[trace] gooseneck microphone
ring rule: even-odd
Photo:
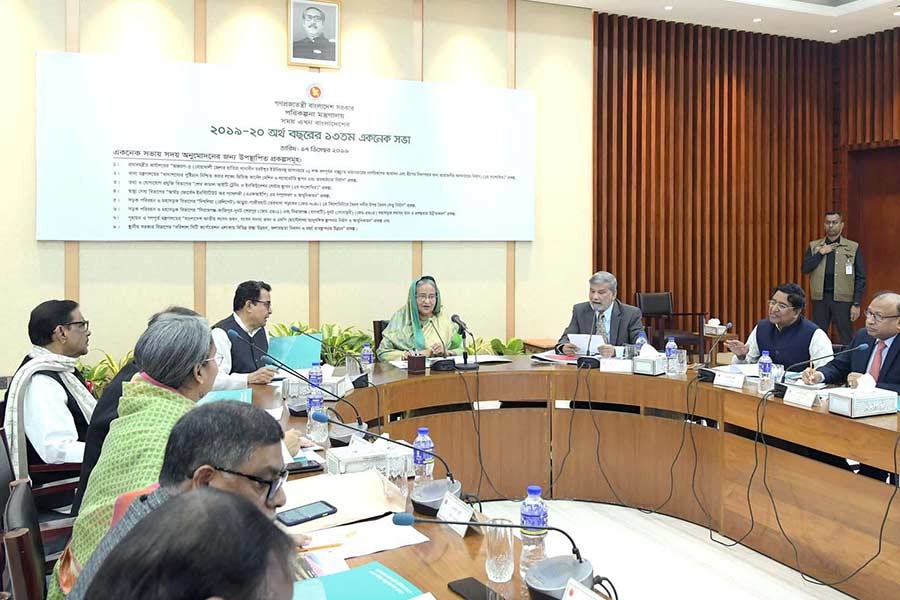
[[[709,368],[711,359],[712,352],[732,328],[734,323],[730,322],[726,323],[724,331],[716,337],[709,350],[707,353],[706,359],[702,367]]]
[[[347,353],[346,356],[351,358],[355,361],[359,368],[360,374],[351,380],[354,388],[360,389],[368,387],[369,383],[368,372],[364,369],[360,360],[354,355]],[[341,347],[341,344],[328,344],[322,339],[317,338],[305,331],[301,330],[298,326],[291,326],[291,332],[308,337],[316,341],[333,349]]]
[[[410,526],[416,523],[425,523],[446,524],[465,525],[508,528],[519,529],[523,529],[522,525],[493,523],[445,521],[438,519],[424,519],[416,517],[409,513],[395,513],[392,518],[394,525]],[[559,528],[550,526],[546,526],[541,529],[555,531],[561,533],[567,538],[572,545],[572,553],[577,559],[579,563],[585,562],[572,537],[565,531]]]
[[[443,458],[432,452],[415,448],[411,445],[388,437],[376,434],[332,420],[324,412],[315,412],[310,416],[314,420],[321,423],[329,423],[355,431],[361,432],[375,438],[381,439],[408,449],[426,454],[440,461],[445,468],[447,475],[446,479],[435,480],[428,483],[414,488],[410,496],[415,511],[430,516],[436,516],[447,492],[458,498],[462,495],[462,486],[460,482],[454,479],[449,465]]]
[[[466,334],[468,333],[471,337],[473,341],[473,347],[475,344],[475,340],[474,336],[465,323],[461,319],[458,314],[451,315],[451,321],[458,326],[459,333],[462,337],[462,348],[463,364],[455,364],[455,370],[466,371],[478,370],[479,366],[477,362],[477,347],[476,350],[476,363],[468,363],[468,353],[466,345]]]
[[[579,357],[576,362],[578,368],[595,369],[600,368],[601,364],[599,359],[590,355],[590,349],[592,338],[597,328],[600,315],[600,310],[595,308],[594,313],[594,318],[592,324],[591,332],[589,336],[585,352],[585,356]]]
[[[459,327],[459,332],[462,336],[466,332],[468,332],[468,328],[466,324],[462,321],[458,314],[451,315],[451,321]]]
[[[542,559],[530,567],[525,575],[525,582],[529,590],[531,598],[538,600],[557,600],[562,598],[569,579],[574,579],[589,589],[594,585],[593,567],[590,561],[583,559],[572,537],[565,531],[559,528],[548,526],[542,529],[555,531],[565,536],[572,545],[572,556],[560,556]],[[410,526],[416,523],[446,524],[479,527],[490,527],[523,529],[522,525],[483,522],[446,521],[438,519],[426,519],[418,518],[409,513],[395,513],[392,518],[393,524],[401,526]]]
[[[808,361],[800,361],[789,366],[784,370],[787,372],[794,368],[812,363],[827,358],[832,358],[844,354],[862,350],[866,350],[870,347],[868,343],[863,343],[854,347],[830,354],[809,359]]]
[[[789,366],[784,370],[787,372],[794,368],[814,363],[816,361],[827,358],[838,356],[844,354],[869,349],[869,343],[861,343],[863,344],[838,352],[814,358],[807,361],[802,361]],[[774,396],[780,398],[784,397],[788,389],[786,384],[781,382],[776,382],[774,386]]]
[[[323,387],[312,383],[308,378],[273,356],[252,342],[243,338],[234,329],[229,329],[227,333],[232,340],[236,339],[240,340],[260,352],[268,359],[267,363],[276,365],[290,374],[305,382],[309,385],[318,389],[326,393],[337,401],[346,403],[352,408],[356,416],[358,425],[363,425],[360,413],[354,405],[343,397],[338,395]]]

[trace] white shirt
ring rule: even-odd
[[[66,390],[52,377],[41,374],[34,374],[24,399],[24,426],[26,436],[42,460],[47,464],[72,463],[82,463],[85,444],[78,440],[78,435],[74,420],[68,408]]]
[[[826,364],[832,360],[831,354],[833,354],[832,344],[830,339],[826,333],[821,329],[817,329],[814,333],[810,341],[808,352],[810,357],[828,356],[814,362],[814,366],[818,368]],[[750,334],[746,343],[749,348],[748,354],[741,360],[735,355],[732,360],[732,364],[757,363],[761,354],[756,337],[757,328],[754,327]],[[790,365],[782,365],[786,368]]]
[[[242,389],[248,386],[247,373],[231,373],[232,365],[231,352],[232,344],[227,332],[223,329],[217,327],[212,329],[212,337],[216,347],[216,356],[220,366],[212,390]],[[250,331],[242,321],[236,312],[233,316],[239,326],[252,337],[258,332],[260,328]],[[269,335],[265,332],[267,341]]]
[[[882,360],[881,363],[883,368],[884,362],[890,349],[891,345],[897,336],[896,335],[886,340],[881,340],[885,343],[885,347],[882,350]],[[873,351],[867,364],[865,373],[869,372],[875,356],[875,349],[877,349],[877,345],[880,340],[875,339],[874,344]]]

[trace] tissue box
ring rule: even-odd
[[[666,360],[664,355],[659,355],[655,357],[636,357],[632,360],[633,366],[633,373],[644,375],[656,376],[665,374],[666,370]]]
[[[326,452],[326,472],[330,474],[337,474],[354,473],[373,469],[377,469],[383,473],[387,473],[388,461],[388,454],[385,450],[371,447],[363,447],[355,445],[341,447],[329,448]]]
[[[726,325],[716,325],[704,324],[703,331],[705,335],[712,336],[716,336],[723,335],[726,331]]]
[[[854,418],[896,413],[898,409],[897,393],[879,388],[875,388],[870,390],[846,389],[837,390],[829,393],[828,400],[828,411]]]

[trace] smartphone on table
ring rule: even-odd
[[[282,523],[287,526],[293,526],[333,514],[337,512],[337,508],[325,501],[317,501],[312,503],[301,506],[278,513],[276,518]]]
[[[488,587],[478,580],[470,577],[450,582],[447,587],[452,591],[466,600],[505,600],[504,597]]]

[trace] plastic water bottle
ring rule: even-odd
[[[434,455],[419,451],[422,450],[433,453],[434,447],[433,441],[429,435],[429,427],[418,427],[418,434],[413,443],[414,451],[414,466],[415,472],[414,487],[426,484],[433,481]]]
[[[307,438],[320,445],[327,441],[328,435],[328,424],[316,421],[312,418],[313,412],[325,412],[323,393],[320,387],[323,381],[323,376],[320,364],[319,362],[313,362],[309,375],[310,385],[309,394],[307,398]]]
[[[642,330],[638,335],[635,341],[635,351],[636,355],[639,354],[642,348],[648,341],[645,334]]]
[[[768,392],[774,389],[774,381],[772,371],[773,362],[769,354],[769,351],[764,351],[763,350],[758,362],[758,372],[759,376],[758,391],[764,393]]]
[[[373,369],[374,361],[375,357],[370,344],[366,343],[363,347],[360,354],[360,360],[364,369],[365,369],[367,373],[371,373]]]
[[[520,520],[522,543],[522,549],[519,566],[520,577],[524,580],[526,574],[529,568],[546,557],[545,544],[546,528],[548,524],[548,508],[541,496],[541,486],[531,485],[527,487],[527,495],[520,507]]]
[[[677,356],[678,350],[674,337],[669,337],[665,347],[666,367],[666,375],[673,375],[678,374]]]

